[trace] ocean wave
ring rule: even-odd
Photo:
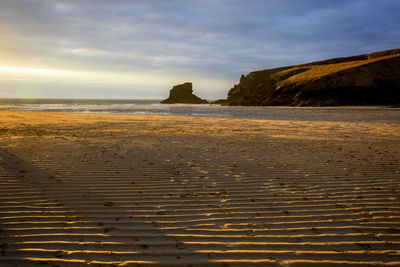
[[[400,123],[400,109],[393,108],[373,107],[229,107],[217,105],[205,104],[200,105],[180,104],[167,105],[159,103],[159,100],[112,100],[100,99],[102,100],[88,99],[81,100],[61,99],[0,99],[0,109],[49,112],[97,113],[122,114],[142,114],[165,115],[190,116],[237,118],[264,119],[273,120],[299,120],[322,121],[383,121]]]

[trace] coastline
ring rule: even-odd
[[[332,120],[346,122],[352,121],[355,122],[384,121],[400,123],[400,109],[395,107],[383,106],[343,106],[309,107],[273,106],[222,106],[218,105],[174,104],[167,105],[159,104],[132,104],[127,103],[119,104],[104,104],[100,103],[94,104],[72,104],[68,102],[55,104],[51,102],[47,103],[27,105],[0,106],[0,110],[5,110],[43,112],[61,112],[81,114],[91,113],[96,114],[123,114],[146,115],[185,116],[221,118],[234,118],[249,119],[272,120],[290,120],[303,121],[305,120],[318,121]],[[93,102],[93,99],[88,102]]]
[[[388,121],[328,121],[199,117],[189,116],[41,112],[21,111],[0,111],[0,179],[1,227],[2,251],[0,262],[33,265],[43,262],[58,264],[144,264],[149,263],[177,265],[194,264],[224,264],[325,265],[357,264],[362,265],[400,265],[399,249],[400,221],[399,193],[400,187],[400,124]]]

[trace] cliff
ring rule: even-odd
[[[286,67],[251,72],[247,76],[242,75],[240,82],[229,91],[225,105],[249,105],[256,106],[279,105],[304,106],[364,105],[400,105],[400,49],[395,49],[344,58],[338,58]]]
[[[169,96],[168,98],[160,102],[160,103],[165,104],[173,104],[177,103],[190,104],[206,104],[209,102],[206,100],[204,100],[198,97],[193,94],[192,83],[186,82],[186,83],[174,86],[170,91]]]

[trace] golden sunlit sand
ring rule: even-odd
[[[176,266],[183,265],[238,265],[335,266],[400,265],[400,125],[384,121],[358,122],[269,120],[141,115],[81,114],[10,111],[0,111],[0,265],[16,266],[77,266],[90,264],[130,266],[152,264]]]

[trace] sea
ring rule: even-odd
[[[400,123],[400,108],[388,107],[365,106],[327,107],[267,107],[223,106],[211,104],[192,105],[190,104],[160,104],[160,99],[54,99],[0,98],[0,110],[18,110],[29,111],[52,112],[91,113],[124,114],[144,114],[165,115],[188,116],[259,119],[270,120],[298,120],[321,121],[357,121],[361,122],[378,121],[384,121],[394,123]]]

